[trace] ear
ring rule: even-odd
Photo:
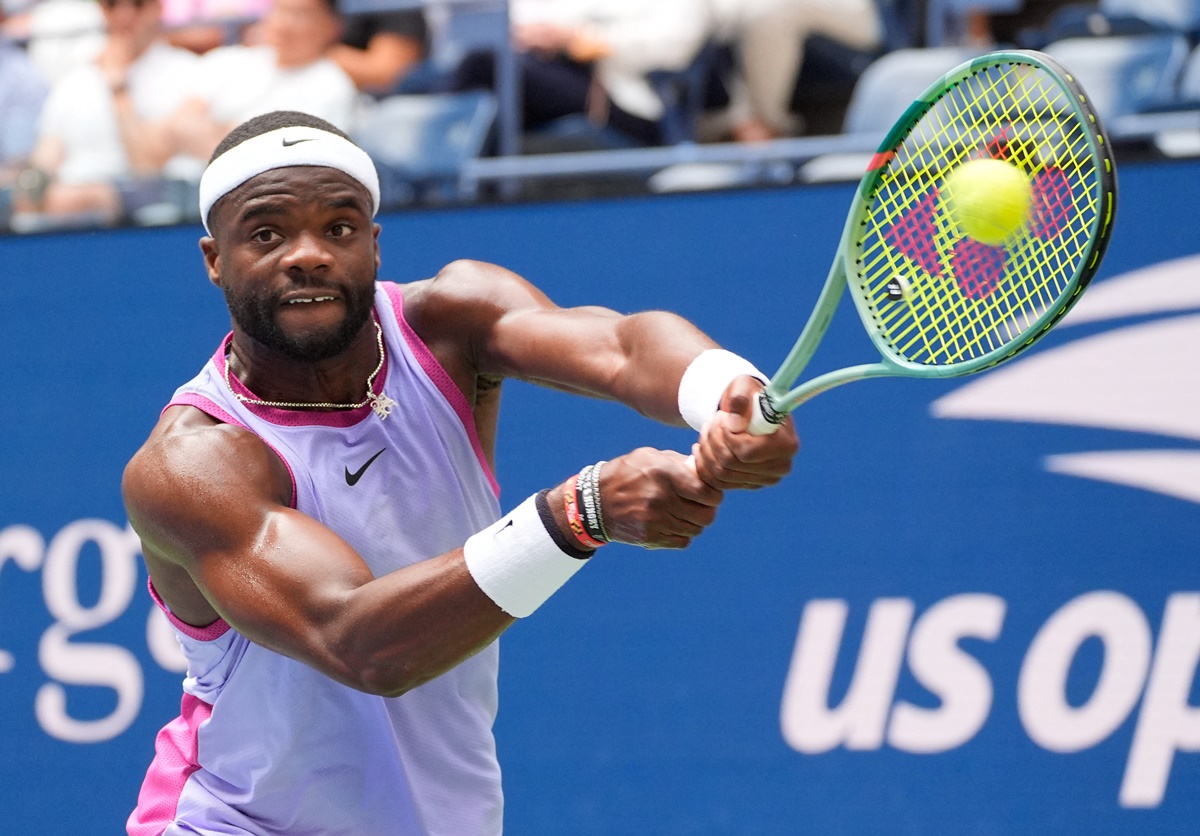
[[[379,241],[379,236],[381,229],[381,225],[376,223],[373,227],[374,256],[375,265],[377,272],[381,265],[381,251]]]
[[[218,287],[222,287],[219,266],[219,249],[216,240],[207,236],[200,239],[199,244],[204,259],[206,271],[211,282]]]

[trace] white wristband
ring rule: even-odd
[[[468,570],[479,587],[494,603],[511,616],[522,618],[531,614],[589,561],[565,553],[550,534],[538,511],[535,494],[487,528],[471,536],[464,546],[464,556]]]
[[[698,355],[686,369],[679,386],[678,403],[681,417],[695,430],[700,431],[718,410],[721,398],[729,384],[738,376],[747,375],[766,381],[767,377],[747,360],[725,349],[708,349]]]

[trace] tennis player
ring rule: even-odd
[[[208,234],[200,243],[208,276],[225,294],[234,327],[196,377],[179,389],[124,474],[123,491],[131,522],[141,537],[153,595],[173,625],[188,661],[181,712],[156,738],[156,754],[127,825],[129,834],[496,834],[502,829],[503,798],[492,729],[497,706],[497,637],[518,618],[527,617],[610,541],[656,548],[684,548],[713,520],[725,489],[770,486],[786,474],[799,444],[790,425],[771,437],[742,432],[763,375],[676,316],[659,312],[623,316],[600,308],[562,309],[514,273],[486,263],[454,262],[432,279],[401,286],[377,281],[379,186],[370,158],[333,126],[304,114],[278,112],[244,122],[219,145],[201,181],[201,209]],[[661,421],[704,429],[691,457],[644,448],[597,464],[501,513],[492,466],[501,383],[508,376],[621,402]]]

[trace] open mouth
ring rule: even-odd
[[[309,304],[319,302],[336,301],[336,296],[326,295],[325,296],[307,297],[294,298],[286,301],[285,304],[288,305]]]

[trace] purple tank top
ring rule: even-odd
[[[189,663],[180,716],[158,733],[155,755],[127,829],[132,836],[155,834],[493,834],[501,832],[503,802],[492,729],[497,707],[497,643],[441,676],[397,698],[378,697],[343,686],[303,664],[252,643],[222,621],[201,629],[187,625],[168,614]],[[192,405],[222,421],[248,428],[274,449],[291,470],[294,507],[330,527],[358,551],[377,576],[460,547],[469,536],[499,518],[498,486],[484,457],[468,401],[404,319],[402,290],[392,283],[378,283],[374,310],[383,330],[386,360],[374,386],[398,404],[385,420],[366,407],[336,412],[293,411],[242,404],[224,382],[228,337],[197,377],[177,390],[169,405]],[[230,385],[250,396],[235,377]]]

